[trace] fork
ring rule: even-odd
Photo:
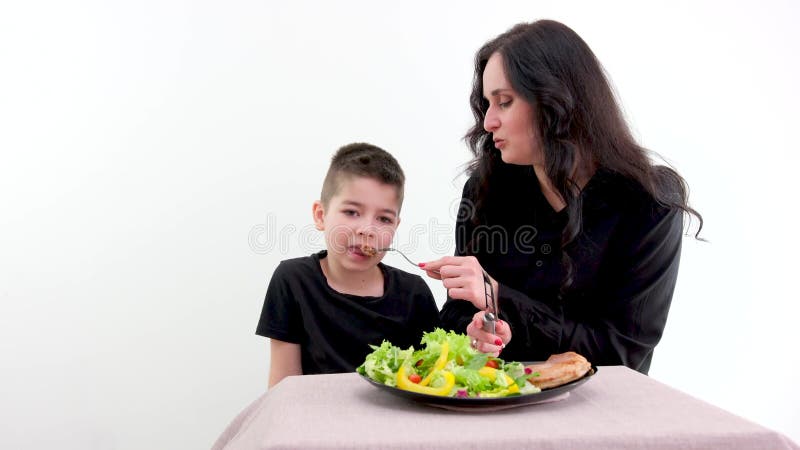
[[[421,268],[418,263],[414,262],[401,251],[395,248],[388,247],[386,248],[378,249],[377,251],[381,252],[385,252],[392,251],[396,252],[399,254],[407,261],[418,268]],[[434,270],[430,272],[432,272],[437,274],[441,273],[437,270]]]

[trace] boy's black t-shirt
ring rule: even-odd
[[[287,342],[300,344],[303,374],[352,372],[360,365],[371,351],[370,344],[379,345],[385,339],[402,349],[412,345],[418,349],[423,332],[431,331],[439,325],[439,313],[430,289],[421,277],[383,264],[377,264],[384,274],[384,295],[380,297],[365,297],[340,293],[329,286],[320,266],[320,260],[328,255],[326,250],[310,256],[286,260],[280,263],[270,281],[256,334]]]

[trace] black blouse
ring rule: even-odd
[[[561,234],[567,219],[565,210],[555,212],[542,193],[532,167],[507,166],[492,176],[477,227],[470,219],[473,200],[474,177],[467,180],[456,229],[456,255],[474,254],[485,269],[499,284],[498,303],[499,317],[511,326],[513,337],[501,354],[504,359],[524,361],[544,360],[551,354],[572,350],[582,354],[595,365],[625,365],[643,373],[648,373],[654,348],[662,336],[678,273],[682,233],[682,212],[659,204],[639,185],[607,170],[599,169],[583,189],[582,230],[574,242],[567,247],[574,269],[574,282],[563,295],[559,295],[565,273],[562,263]],[[463,333],[477,309],[468,302],[448,298],[441,312],[442,324]]]

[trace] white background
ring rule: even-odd
[[[126,2],[4,2],[0,8],[0,400],[0,448],[135,449],[207,449],[233,417],[267,388],[268,340],[253,335],[268,280],[279,261],[321,249],[320,236],[310,231],[311,211],[332,151],[345,143],[364,140],[393,151],[407,172],[407,195],[396,243],[422,261],[452,252],[453,209],[464,179],[459,171],[470,156],[460,138],[472,122],[467,103],[475,49],[516,22],[550,17],[569,24],[591,45],[611,76],[637,138],[676,166],[691,185],[693,203],[706,217],[705,244],[686,238],[679,281],[666,332],[653,360],[652,378],[800,440],[797,267],[798,254],[796,190],[800,4],[794,1],[617,3],[585,1],[458,2],[444,7],[429,1],[389,6],[250,2],[164,1]],[[384,262],[414,271],[392,254]],[[430,281],[438,300],[443,301],[444,289]]]

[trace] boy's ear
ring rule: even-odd
[[[313,202],[312,209],[312,215],[315,225],[316,229],[322,231],[324,230],[324,214],[325,216],[324,208],[320,200],[318,200]]]

